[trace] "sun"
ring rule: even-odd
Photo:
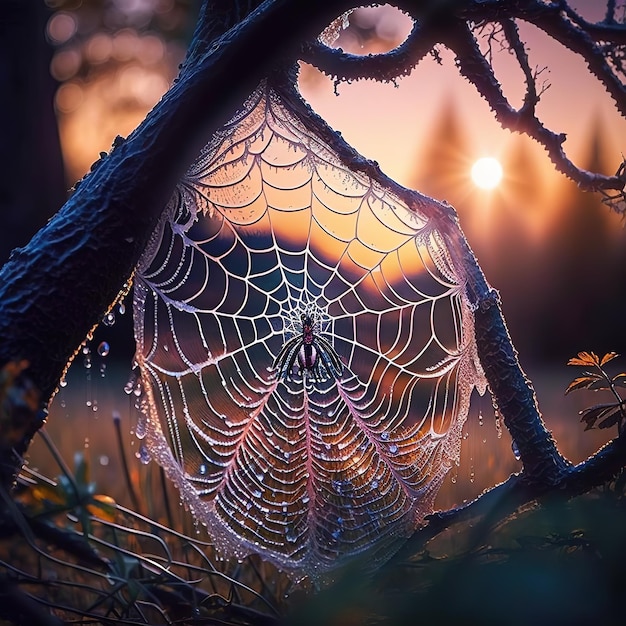
[[[499,185],[502,179],[503,171],[501,164],[496,158],[490,157],[484,157],[477,160],[473,165],[471,169],[471,176],[472,180],[476,186],[482,189],[489,190],[493,189]]]

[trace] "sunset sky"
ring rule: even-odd
[[[501,156],[512,142],[512,133],[501,129],[486,103],[455,68],[453,55],[444,49],[442,66],[431,57],[424,59],[409,77],[399,79],[396,85],[362,81],[352,84],[339,84],[337,97],[333,92],[333,82],[324,78],[303,83],[303,92],[317,111],[342,133],[363,154],[378,161],[387,173],[401,182],[408,183],[422,144],[427,140],[434,121],[446,103],[452,101],[459,112],[472,144],[472,152],[466,155],[469,164],[481,156]],[[616,169],[620,161],[620,153],[626,144],[626,121],[615,111],[612,101],[598,81],[589,74],[582,60],[529,24],[521,24],[520,29],[527,42],[531,65],[540,68],[547,67],[540,77],[550,84],[538,107],[538,115],[554,131],[567,133],[566,148],[574,158],[579,157],[589,138],[589,128],[598,120],[609,131],[611,145],[607,146],[612,154]],[[506,51],[497,55],[496,72],[513,105],[520,105],[524,87],[520,71]],[[599,5],[605,4],[594,0],[581,0],[570,3],[590,19],[600,19]],[[404,35],[410,27],[410,20],[400,15],[395,19],[400,25],[397,32]],[[537,149],[539,159],[543,150]]]
[[[555,203],[553,196],[565,179],[555,171],[542,148],[531,140],[502,129],[474,87],[458,74],[452,53],[442,49],[442,66],[429,56],[407,77],[399,79],[395,85],[363,81],[339,85],[336,91],[331,81],[306,65],[301,72],[301,91],[310,104],[361,153],[379,163],[384,172],[404,184],[435,195],[427,186],[433,170],[426,151],[434,140],[433,131],[445,110],[457,116],[466,143],[458,161],[458,174],[445,199],[462,204],[489,204],[513,198],[519,186],[535,184],[543,189],[542,209],[524,217],[528,229],[539,235],[554,217]],[[112,34],[96,33],[81,48],[61,46],[52,64],[53,72],[63,81],[57,99],[69,186],[88,170],[100,151],[108,151],[114,136],[131,132],[167,88],[184,53],[183,47],[173,42],[167,44],[150,32],[138,35],[127,29]],[[538,115],[552,131],[567,133],[566,152],[577,164],[582,166],[593,130],[603,133],[606,174],[615,173],[626,145],[626,121],[616,112],[613,103],[597,80],[590,76],[582,60],[529,25],[521,23],[520,30],[527,43],[532,67],[543,69],[539,81],[549,84],[538,107]],[[377,35],[371,47],[362,49],[349,30],[336,43],[352,53],[376,51],[387,39],[390,47],[398,44],[411,28],[411,19],[389,6],[367,10]],[[470,171],[477,158],[492,157],[503,161],[522,145],[536,169],[532,181],[525,172],[505,166],[502,183],[493,192],[480,189],[471,181]],[[519,105],[525,89],[521,74],[507,51],[496,54],[495,69],[512,104]],[[571,4],[591,20],[601,19],[603,1],[577,0]],[[48,29],[62,39],[74,28],[70,14],[60,14]],[[71,75],[81,56],[93,66],[86,78]]]
[[[622,219],[599,205],[598,197],[581,195],[574,184],[556,172],[542,148],[529,138],[502,129],[474,87],[459,75],[452,54],[442,49],[442,66],[429,56],[396,85],[362,81],[337,86],[337,95],[331,81],[309,66],[302,66],[300,90],[313,107],[363,155],[378,162],[385,173],[399,182],[452,203],[460,214],[461,224],[491,283],[501,290],[510,327],[516,333],[543,325],[560,330],[529,338],[529,348],[539,356],[554,350],[549,342],[569,325],[569,335],[558,340],[558,362],[564,362],[575,349],[619,349],[624,341],[614,346],[609,324],[598,321],[603,307],[594,303],[608,294],[614,299],[603,306],[618,317],[626,312],[626,293],[622,295],[619,276],[626,240]],[[85,173],[101,151],[108,151],[115,135],[127,135],[138,125],[172,80],[185,51],[181,41],[162,39],[157,33],[120,30],[99,31],[75,45],[72,38],[59,46],[51,68],[62,82],[56,101],[67,169],[68,187]],[[550,85],[541,98],[537,113],[552,131],[567,133],[566,152],[580,166],[587,167],[594,141],[598,140],[604,174],[614,174],[626,149],[626,122],[616,111],[611,99],[579,58],[526,23],[519,26],[528,45],[531,67],[547,68],[540,76]],[[350,29],[336,43],[349,51],[366,53],[397,45],[412,27],[410,19],[388,5],[360,15],[361,25],[377,31],[363,50]],[[519,106],[524,87],[521,74],[506,51],[496,54],[495,69],[512,103]],[[499,159],[504,169],[502,183],[492,190],[479,189],[470,178],[471,168],[481,156]],[[573,250],[581,245],[574,233],[590,230],[580,221],[585,213],[600,233],[582,254]],[[570,3],[592,21],[601,19],[604,2],[579,0]],[[73,15],[65,13],[48,27],[62,40],[76,28]],[[596,204],[593,215],[586,210],[571,211],[589,198]],[[605,329],[603,339],[584,336],[585,328]],[[446,145],[445,133],[455,131],[458,144]],[[81,57],[90,69],[85,73],[75,71]],[[456,151],[450,163],[444,162],[450,151]],[[589,311],[580,307],[580,301],[589,301]],[[580,277],[581,267],[589,278]]]
[[[567,376],[565,361],[579,350],[623,350],[625,341],[615,333],[626,312],[625,282],[614,270],[625,267],[624,254],[608,248],[605,232],[583,251],[578,250],[588,225],[580,219],[587,207],[576,212],[577,223],[569,219],[570,209],[584,201],[554,168],[541,148],[528,139],[501,129],[486,104],[455,68],[452,54],[442,49],[442,66],[428,56],[408,77],[397,80],[397,85],[366,81],[339,85],[336,96],[332,82],[308,67],[301,71],[301,92],[314,108],[363,155],[378,162],[384,172],[399,182],[453,202],[461,217],[461,224],[490,282],[501,291],[505,315],[525,368],[530,356],[542,359],[550,350],[561,368],[557,383],[541,400],[553,415],[566,413],[575,420],[552,425],[560,439],[570,443],[566,453],[583,455],[596,445],[577,423],[578,398],[562,398]],[[85,173],[101,151],[108,151],[115,135],[127,135],[138,125],[172,80],[185,49],[179,43],[166,42],[155,35],[124,30],[117,33],[101,33],[84,43],[82,51],[94,64],[87,76],[71,73],[76,56],[71,45],[59,46],[56,69],[63,84],[56,97],[68,175],[68,186]],[[577,165],[585,165],[594,131],[600,131],[607,175],[615,172],[626,149],[626,121],[619,115],[601,85],[589,75],[582,61],[530,26],[522,25],[533,67],[549,67],[542,75],[550,84],[538,108],[539,115],[553,131],[567,133],[566,149]],[[458,120],[465,142],[448,188],[432,184],[440,164],[431,156],[438,147],[436,134],[447,114]],[[500,160],[505,168],[501,185],[490,191],[477,188],[469,178],[473,163],[485,155]],[[497,73],[513,105],[519,105],[523,90],[522,78],[505,51],[496,62]],[[395,41],[410,29],[410,20],[386,8],[378,13],[381,36]],[[626,250],[626,238],[620,218],[605,211],[592,214],[591,221],[605,220],[614,236],[616,249]],[[473,460],[486,455],[482,437],[472,436],[466,445],[471,447],[465,475],[474,474]],[[487,478],[476,481],[477,486],[492,483],[494,458],[511,444],[499,443],[481,470]],[[598,0],[571,1],[592,21],[601,18]],[[586,326],[607,331],[601,337],[585,334]],[[539,390],[544,379],[527,369]],[[490,399],[484,400],[485,419],[490,419]],[[510,166],[520,153],[525,155],[522,165]],[[599,250],[613,257],[599,260]],[[614,299],[606,302],[599,300],[608,293]],[[499,439],[491,426],[490,437]]]

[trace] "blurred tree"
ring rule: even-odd
[[[468,168],[467,155],[469,153],[468,140],[458,114],[455,101],[451,96],[444,104],[426,142],[425,147],[419,157],[420,169],[416,171],[410,185],[433,197],[444,199],[455,205],[462,199],[464,185]]]
[[[67,199],[62,157],[53,106],[53,100],[56,84],[50,75],[49,68],[53,50],[44,37],[46,23],[51,13],[42,0],[24,2],[20,0],[7,0],[3,3],[0,20],[0,217],[2,224],[0,231],[0,262],[4,262],[14,247],[26,244],[31,237]]]
[[[577,330],[587,343],[581,347],[588,349],[592,347],[602,353],[614,350],[622,353],[626,348],[624,337],[615,331],[626,313],[622,287],[624,248],[623,230],[615,227],[619,217],[607,211],[596,195],[582,194],[568,181],[562,200],[562,206],[558,219],[553,222],[548,238],[550,250],[546,249],[540,261],[545,270],[548,288],[545,295],[549,307],[557,312],[557,322],[542,328],[544,345],[563,362],[572,351],[567,338],[575,335]],[[596,118],[588,136],[587,151],[583,158],[582,168],[590,171],[607,172],[615,169],[615,163],[607,163],[606,131],[600,118]]]

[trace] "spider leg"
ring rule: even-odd
[[[295,336],[285,343],[275,360],[273,364],[273,369],[278,370],[280,378],[289,378],[301,344],[301,336]]]
[[[343,373],[343,365],[332,344],[322,337],[319,336],[315,338],[316,348],[323,364],[329,375],[337,379]]]

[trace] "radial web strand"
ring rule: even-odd
[[[178,187],[137,268],[134,306],[137,359],[140,370],[146,447],[177,485],[184,501],[226,555],[259,554],[293,575],[320,576],[359,554],[386,556],[430,514],[438,488],[459,454],[461,433],[473,387],[483,384],[473,337],[473,314],[466,297],[463,272],[434,212],[412,205],[382,180],[354,170],[313,130],[303,102],[296,106],[279,90],[264,83],[251,96],[238,114],[213,138]]]

